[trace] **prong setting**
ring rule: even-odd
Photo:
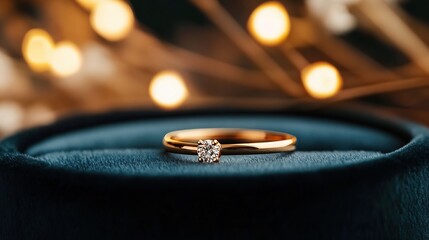
[[[198,160],[199,162],[208,163],[212,163],[219,162],[221,154],[221,144],[215,139],[213,140],[209,139],[207,140],[200,140],[199,139],[197,148]]]

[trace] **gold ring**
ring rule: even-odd
[[[295,150],[296,137],[286,133],[261,130],[247,129],[212,128],[210,129],[192,129],[176,131],[168,133],[164,136],[163,143],[167,151],[176,153],[189,154],[197,154],[199,162],[211,163],[220,161],[221,154],[257,154],[266,153],[287,152]]]

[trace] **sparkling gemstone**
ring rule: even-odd
[[[199,162],[211,163],[220,161],[219,160],[221,155],[221,144],[216,140],[199,140],[198,143],[197,151],[198,157]]]

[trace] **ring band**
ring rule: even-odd
[[[218,162],[220,158],[221,154],[257,154],[266,153],[287,152],[295,150],[296,137],[286,133],[261,130],[245,129],[213,128],[209,129],[192,129],[170,132],[164,136],[163,143],[167,151],[176,153],[189,154],[198,154],[198,162]]]

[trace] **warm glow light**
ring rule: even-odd
[[[343,34],[352,30],[357,26],[357,21],[354,15],[350,12],[348,7],[358,3],[360,0],[352,0],[330,1],[310,0],[306,0],[305,2],[310,13],[314,17],[326,28],[330,31],[335,34]]]
[[[104,46],[98,43],[94,42],[95,43],[87,43],[82,49],[84,62],[85,62],[80,72],[82,75],[81,77],[86,79],[89,78],[94,80],[103,82],[108,81],[113,78],[117,70],[117,66],[113,56],[109,50]]]
[[[82,58],[81,53],[79,49],[76,45],[71,42],[67,41],[63,41],[58,43],[53,52],[52,57],[50,62],[52,73],[60,77],[66,77],[74,74],[81,68],[82,62]]]
[[[7,55],[2,51],[0,49],[0,93],[7,91],[10,86],[12,85],[16,77],[16,72],[13,60]]]
[[[162,71],[155,75],[151,81],[149,89],[150,95],[155,102],[155,103],[164,108],[174,108],[178,106],[183,103],[188,95],[188,91],[181,75],[174,71]]]
[[[95,31],[100,35],[106,39],[112,41],[118,41],[124,39],[130,32],[133,28],[134,22],[134,18],[133,13],[130,7],[125,2],[114,0],[110,1],[104,1],[96,5],[91,14],[91,24]]]
[[[110,1],[108,0],[76,0],[80,5],[89,10],[91,10],[98,4],[105,1]]]
[[[341,89],[342,85],[342,79],[340,74],[336,67],[326,62],[319,62],[308,65],[301,72],[301,77],[305,88],[310,95],[315,98],[328,98],[333,96]]]
[[[9,101],[4,101],[6,102],[0,102],[0,134],[9,134],[14,132],[20,129],[22,126],[24,118],[24,111],[23,109],[18,103]]]
[[[39,103],[38,103],[31,105],[27,110],[25,116],[26,114],[25,124],[27,127],[30,126],[34,126],[47,124],[52,122],[56,119],[56,115],[54,111],[47,106]]]
[[[248,28],[250,33],[262,44],[271,46],[276,45],[280,43],[286,39],[289,34],[290,30],[290,19],[285,7],[281,3],[277,2],[271,1],[262,4],[256,8],[250,16],[248,22]]]
[[[33,29],[28,31],[25,36],[23,40],[22,49],[23,56],[26,61],[30,67],[32,69],[37,72],[45,71],[49,69],[49,63],[54,46],[54,43],[50,35],[45,31],[41,29]]]

